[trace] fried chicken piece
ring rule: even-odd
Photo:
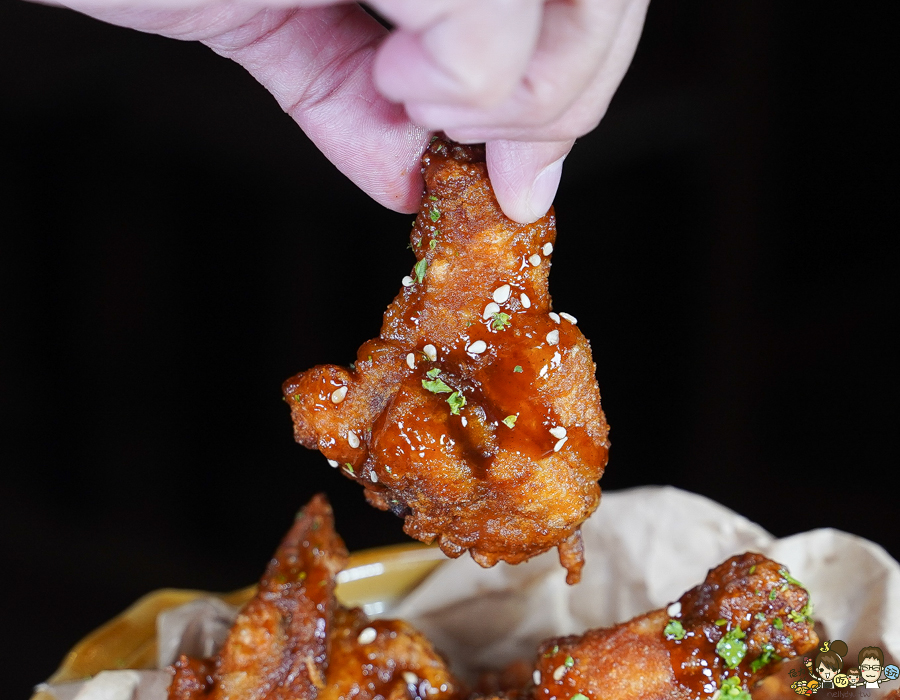
[[[583,560],[580,525],[597,507],[601,493],[597,483],[607,462],[609,440],[589,345],[570,315],[553,313],[546,283],[556,234],[553,210],[534,224],[520,225],[503,216],[488,180],[483,148],[454,145],[437,138],[422,157],[426,192],[411,234],[412,248],[418,261],[385,315],[380,336],[359,348],[354,368],[320,365],[285,381],[284,393],[291,408],[296,441],[318,450],[346,475],[362,484],[370,504],[405,517],[406,534],[426,542],[437,541],[446,555],[456,558],[467,550],[482,567],[501,561],[516,564],[557,545],[570,584],[578,581]]]
[[[461,688],[427,640],[405,622],[388,620],[370,621],[360,609],[344,609],[334,599],[335,575],[346,565],[347,551],[334,530],[332,512],[324,496],[317,496],[302,510],[262,576],[257,595],[243,608],[218,655],[212,660],[199,660],[182,656],[176,663],[168,700],[304,700],[349,698],[372,700],[379,696],[388,700],[457,700]]]
[[[541,645],[535,666],[534,683],[520,695],[535,700],[569,700],[580,696],[591,700],[682,700],[711,697],[719,690],[735,690],[734,695],[780,669],[780,662],[804,653],[819,644],[808,615],[808,593],[780,565],[759,554],[749,553],[731,558],[708,573],[704,582],[683,595],[676,603],[608,629],[590,630],[586,634],[548,640]]]
[[[326,679],[326,685],[318,694],[318,700],[373,700],[380,697],[389,700],[409,700],[437,698],[444,700],[460,697],[461,685],[451,674],[442,658],[436,654],[431,645],[419,632],[401,620],[370,620],[360,609],[336,609],[334,631],[331,637],[331,660]]]

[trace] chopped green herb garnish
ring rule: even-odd
[[[778,589],[773,589],[769,594],[768,599],[773,602],[776,598],[778,594]]]
[[[571,700],[589,700],[586,696],[580,693],[575,693],[577,694],[572,695],[570,699]]]
[[[752,700],[750,693],[743,689],[741,685],[740,680],[737,676],[732,676],[723,681],[719,689],[719,697],[731,700]]]
[[[432,239],[429,244],[429,248],[432,250],[434,250],[435,249],[437,245],[437,241],[434,239]]]
[[[501,421],[510,428],[514,427],[517,419],[517,415],[510,415],[505,418]]]
[[[430,210],[429,214],[430,218],[433,222],[437,222],[440,217],[440,211],[436,208],[438,207],[434,207]]]
[[[349,463],[345,463],[345,467],[348,472],[355,475],[354,469],[351,463],[347,462]]]
[[[498,312],[493,314],[492,327],[495,330],[502,330],[507,327],[510,323],[510,316],[507,314],[502,312]]]
[[[452,415],[458,415],[461,408],[466,405],[466,399],[459,391],[455,391],[448,397],[447,402],[450,406]]]
[[[780,617],[776,617],[773,622],[773,625],[775,628],[780,630],[784,628],[784,626],[783,622]]]
[[[427,259],[423,258],[418,261],[414,267],[414,276],[417,282],[421,283],[425,276],[428,266]]]
[[[429,198],[430,201],[437,201],[438,199],[436,196],[432,195],[430,195]]]
[[[513,371],[516,373],[522,373],[523,371],[523,369],[521,365],[516,365]]]
[[[559,652],[559,647],[558,645],[554,645],[554,646],[551,650],[544,654],[544,658],[548,658],[554,655]]]
[[[804,607],[802,611],[796,611],[792,610],[788,612],[788,615],[791,620],[796,623],[802,623],[812,618],[813,606],[811,602],[808,602]]]
[[[765,615],[761,612],[760,612],[756,614],[755,617],[758,620],[763,621],[766,619]]]
[[[762,654],[751,662],[751,669],[754,673],[772,661],[778,661],[781,657],[776,654],[773,644],[767,643],[763,645],[763,650]]]
[[[779,574],[789,583],[802,588],[804,587],[802,583],[792,576],[790,574],[787,569],[780,569]]]
[[[429,378],[433,379],[439,375],[442,369],[438,368],[432,368],[426,372],[426,374]]]
[[[454,391],[452,387],[448,386],[444,381],[439,378],[432,380],[422,380],[422,387],[433,393],[449,393]]]
[[[714,624],[717,626],[723,626],[727,624],[727,620],[721,618],[716,620]]]
[[[747,645],[742,640],[746,635],[740,627],[737,627],[727,632],[719,641],[716,646],[716,651],[721,658],[725,661],[727,667],[732,669],[737,667],[746,654],[747,650]]]
[[[756,565],[755,564],[751,566],[749,570],[749,575],[753,575],[754,574],[756,569]]]
[[[573,667],[575,663],[573,657],[571,656],[567,656],[564,662],[565,667],[569,668]]]
[[[664,634],[669,637],[679,640],[683,639],[685,635],[685,631],[680,621],[670,619],[664,630]]]

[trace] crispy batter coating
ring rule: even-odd
[[[589,345],[570,314],[552,314],[547,279],[556,232],[553,211],[532,225],[520,225],[502,215],[487,176],[483,148],[454,145],[435,139],[422,158],[426,192],[410,238],[418,262],[385,315],[380,337],[363,344],[352,369],[331,365],[317,366],[286,381],[283,389],[291,408],[297,442],[318,450],[349,477],[363,484],[370,504],[406,517],[405,532],[421,541],[437,541],[447,556],[456,557],[468,550],[479,564],[518,563],[557,545],[571,584],[578,580],[583,560],[579,525],[596,509],[601,494],[597,484],[607,461],[609,440]]]
[[[580,694],[590,700],[683,700],[712,697],[723,685],[737,684],[737,690],[752,686],[781,667],[780,661],[802,654],[819,644],[807,615],[808,592],[791,579],[783,567],[759,554],[750,553],[731,558],[711,571],[703,583],[689,591],[667,609],[654,611],[612,628],[592,630],[582,635],[548,640],[541,645],[535,666],[534,683],[522,694],[536,700],[568,700]],[[680,622],[682,633],[671,621]]]
[[[461,688],[427,640],[405,622],[389,620],[370,621],[361,610],[343,608],[334,599],[335,576],[347,562],[346,548],[334,530],[331,509],[324,497],[318,495],[298,516],[263,575],[257,595],[242,609],[219,654],[212,660],[198,660],[183,656],[176,663],[168,700],[336,700],[340,698],[403,700],[457,700]]]

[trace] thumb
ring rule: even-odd
[[[486,148],[486,162],[494,191],[501,208],[508,217],[520,223],[531,223],[542,217],[552,204],[559,184],[564,160],[574,144],[572,140],[553,142],[523,142],[507,140],[487,141]]]

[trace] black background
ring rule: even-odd
[[[399,520],[366,506],[361,490],[294,442],[279,386],[285,378],[316,363],[351,361],[359,344],[378,332],[381,315],[413,261],[405,240],[412,217],[381,210],[339,174],[243,70],[204,48],[112,27],[59,9],[6,1],[0,5],[0,458],[0,537],[8,691],[19,697],[51,673],[71,644],[143,594],[165,586],[229,590],[255,580],[297,508],[318,490],[329,493],[340,528],[351,550],[405,540]],[[746,515],[778,536],[818,527],[837,527],[877,541],[899,557],[895,343],[888,342],[895,320],[897,116],[886,108],[897,87],[894,17],[862,13],[843,4],[676,2],[654,2],[635,62],[600,129],[580,141],[567,161],[557,203],[560,233],[550,282],[556,308],[574,313],[592,344],[614,447],[603,488],[668,483],[709,496]]]

